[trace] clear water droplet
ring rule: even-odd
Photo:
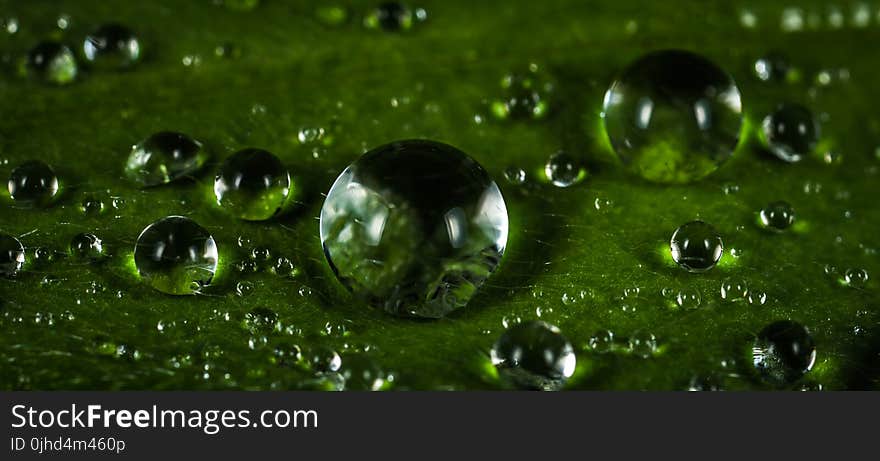
[[[22,163],[11,172],[8,182],[8,191],[15,203],[27,207],[46,207],[52,204],[57,197],[59,190],[59,181],[52,167],[41,161],[33,160]]]
[[[580,182],[586,177],[587,173],[581,162],[569,154],[564,152],[559,152],[550,156],[545,165],[544,171],[547,178],[552,184],[558,187],[564,188],[572,186]]]
[[[702,296],[698,289],[694,288],[685,288],[677,292],[675,299],[676,304],[683,309],[689,310],[698,308],[702,302]]]
[[[502,77],[501,84],[502,96],[491,101],[489,109],[491,114],[497,119],[501,120],[514,119],[527,119],[538,120],[546,118],[551,108],[551,101],[555,88],[551,78],[536,63],[531,63],[524,71],[508,73]]]
[[[241,297],[245,297],[250,295],[254,290],[254,286],[252,282],[246,281],[241,281],[236,284],[236,294]]]
[[[792,384],[798,380],[806,373],[811,370],[815,362],[816,354],[815,344],[811,334],[803,325],[789,320],[783,320],[772,323],[764,328],[758,335],[752,347],[753,365],[762,379],[775,386],[784,386]]]
[[[9,277],[13,277],[18,274],[25,262],[25,253],[24,248],[20,241],[14,236],[4,233],[0,233],[0,276]]]
[[[507,181],[511,184],[516,185],[521,185],[525,183],[526,179],[526,173],[523,169],[515,167],[509,167],[504,170],[504,176]]]
[[[103,242],[95,235],[91,233],[81,233],[76,235],[71,239],[70,246],[70,253],[72,257],[83,260],[95,261],[101,259],[104,254]]]
[[[276,156],[264,150],[251,148],[239,151],[224,161],[215,177],[214,190],[218,205],[226,211],[235,216],[248,221],[259,221],[268,219],[279,213],[289,195],[291,184],[288,172]]]
[[[656,337],[651,333],[643,331],[639,331],[630,337],[629,342],[629,350],[632,354],[642,358],[650,358],[657,352],[658,344]]]
[[[372,150],[353,163],[337,178],[322,207],[320,219],[320,235],[326,257],[339,281],[354,294],[375,306],[399,315],[437,318],[464,306],[499,264],[507,242],[508,220],[506,205],[496,184],[479,164],[454,147],[432,141],[411,140],[392,143]]]
[[[71,84],[76,78],[79,68],[74,53],[64,44],[52,41],[46,41],[40,43],[29,51],[25,65],[26,73],[48,83],[59,85]]]
[[[342,359],[336,351],[326,346],[319,346],[313,350],[309,356],[309,363],[312,369],[319,373],[330,373],[337,372],[341,367],[342,363]]]
[[[364,26],[369,29],[381,29],[392,32],[397,31],[403,31],[411,29],[414,23],[414,16],[412,10],[400,2],[389,1],[381,4],[364,17]]]
[[[80,204],[80,211],[84,214],[90,216],[95,216],[101,214],[103,211],[105,206],[103,201],[96,197],[91,195],[87,195],[89,196],[84,197]]]
[[[791,68],[787,58],[779,52],[771,52],[755,61],[754,66],[755,75],[761,80],[767,82],[784,82],[788,79]]]
[[[611,351],[614,346],[614,335],[612,331],[608,330],[600,330],[591,336],[588,342],[588,347],[593,351],[599,353],[606,353]]]
[[[699,273],[712,269],[719,261],[723,253],[723,243],[720,235],[713,226],[701,221],[692,221],[681,226],[673,233],[670,243],[671,254],[674,261],[689,272]]]
[[[182,133],[164,131],[153,134],[139,143],[134,145],[126,163],[125,171],[129,179],[145,187],[166,184],[177,179],[194,173],[203,166],[207,158],[207,154],[202,149],[202,143]]]
[[[763,119],[761,127],[761,138],[764,145],[773,155],[786,162],[797,162],[814,150],[819,137],[819,127],[809,109],[801,105],[792,103],[786,103],[780,105],[771,113]]]
[[[748,282],[744,279],[736,277],[737,278],[729,278],[724,280],[721,285],[720,292],[722,299],[729,302],[736,302],[745,301],[749,294]]]
[[[112,69],[126,69],[131,67],[139,61],[141,52],[139,38],[127,27],[119,24],[112,23],[103,25],[86,37],[83,43],[83,55],[89,63],[97,68]]]
[[[168,216],[151,224],[144,229],[138,238],[134,251],[135,264],[144,282],[160,292],[175,295],[187,295],[196,294],[199,288],[210,284],[216,271],[218,262],[218,252],[214,239],[209,232],[191,219],[180,216]]]
[[[561,333],[557,327],[540,321],[531,321],[515,325],[505,331],[491,349],[491,360],[505,380],[519,388],[542,390],[556,390],[562,387],[568,378],[574,373],[576,358],[571,344]]]
[[[603,114],[606,129],[611,145],[626,166],[633,172],[650,181],[665,183],[687,183],[703,178],[711,173],[732,156],[739,139],[743,119],[740,92],[731,76],[706,58],[689,52],[677,50],[667,50],[649,53],[631,64],[611,86],[605,95]]]
[[[779,232],[786,230],[795,222],[795,213],[793,208],[788,202],[782,201],[775,201],[764,207],[759,213],[759,220],[763,228],[774,231]]]
[[[857,268],[850,268],[845,271],[844,275],[843,280],[845,284],[851,287],[860,288],[864,287],[867,283],[869,279],[869,274],[865,269]]]

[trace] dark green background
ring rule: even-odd
[[[89,230],[103,239],[111,257],[101,264],[78,265],[66,259],[46,266],[28,265],[17,279],[0,281],[0,387],[7,389],[288,389],[317,386],[308,368],[274,364],[273,351],[278,344],[299,344],[306,356],[319,345],[365,354],[394,379],[391,389],[500,388],[487,357],[505,318],[541,318],[559,326],[578,351],[578,369],[568,387],[588,389],[686,389],[692,378],[712,377],[727,389],[764,388],[751,374],[748,354],[752,336],[771,320],[793,319],[809,327],[819,353],[815,368],[796,388],[876,388],[880,371],[876,284],[878,269],[877,147],[880,127],[876,111],[880,71],[872,45],[880,40],[879,4],[870,1],[870,25],[855,28],[850,1],[839,4],[844,24],[834,28],[827,2],[799,1],[805,16],[816,15],[821,23],[790,34],[779,29],[784,4],[773,2],[422,1],[429,20],[402,34],[365,30],[360,21],[374,3],[350,3],[347,23],[330,27],[315,19],[316,2],[265,1],[251,12],[232,11],[209,1],[27,1],[0,1],[0,18],[17,17],[19,32],[0,35],[0,175],[27,159],[41,159],[55,166],[64,185],[60,201],[48,210],[16,209],[6,195],[0,207],[0,230],[19,236],[29,250],[42,245],[64,252],[72,235]],[[427,322],[396,319],[353,303],[334,280],[321,253],[316,220],[325,193],[338,173],[364,150],[396,139],[416,137],[445,141],[471,154],[498,180],[509,206],[511,227],[509,247],[500,269],[466,309],[449,319]],[[706,180],[686,186],[651,185],[625,174],[607,147],[599,118],[603,93],[618,71],[646,51],[672,46],[705,54],[730,72],[741,86],[747,121],[744,142],[732,161]],[[140,283],[130,261],[135,239],[145,225],[168,214],[188,215],[214,233],[222,260],[215,285],[203,296],[169,298]],[[289,165],[298,187],[297,207],[267,223],[243,223],[226,215],[212,203],[211,184],[216,163],[242,147],[268,148]],[[120,21],[140,34],[144,60],[130,72],[84,71],[70,87],[52,87],[17,74],[17,62],[37,41],[54,36],[78,48],[85,34],[107,21]],[[213,162],[194,178],[143,191],[123,179],[123,165],[131,145],[158,130],[180,130],[205,142]],[[781,101],[801,102],[823,117],[823,147],[843,155],[840,165],[826,165],[818,154],[798,164],[784,164],[759,152],[755,130],[765,113]],[[538,62],[558,84],[546,121],[497,122],[485,117],[487,100],[500,96],[499,79],[531,62]],[[675,227],[696,217],[715,224],[738,259],[726,251],[720,266],[705,274],[688,274],[668,261],[668,240]],[[301,273],[285,280],[266,271],[241,277],[232,267],[248,254],[235,243],[240,234],[295,262]],[[587,161],[590,176],[568,190],[551,187],[539,174],[547,157],[561,148]],[[753,61],[770,50],[782,50],[802,77],[793,84],[762,84],[752,74]],[[792,203],[800,223],[794,231],[772,236],[755,226],[755,211],[775,199]],[[720,301],[721,281],[738,276],[769,297],[764,306]],[[872,278],[865,288],[846,287],[824,273],[823,265],[866,269]],[[660,294],[661,288],[700,290],[703,305],[692,311],[675,310]],[[647,360],[626,352],[627,337],[653,333],[661,348]],[[610,328],[620,343],[615,353],[597,354],[585,348],[594,331]],[[260,306],[276,312],[281,328],[269,331],[243,323],[246,313]],[[301,145],[296,136],[302,126],[324,127],[333,137],[329,145]],[[851,79],[822,87],[814,81],[819,70],[847,68]],[[108,209],[99,216],[85,216],[78,205],[89,195],[103,197]],[[509,165],[528,171],[526,186],[511,186],[502,176]],[[256,285],[251,296],[236,297],[235,285],[243,277]],[[215,48],[226,43],[241,53],[235,58],[215,57]],[[754,13],[758,26],[746,29],[739,20],[743,8]],[[70,15],[71,26],[63,33],[54,25],[60,13]],[[640,288],[638,299],[619,300],[632,287]],[[125,208],[113,210],[110,197],[124,198]],[[61,279],[57,285],[40,285],[46,274]],[[184,56],[200,56],[199,65],[184,66]],[[740,186],[737,194],[723,192],[730,184]],[[614,202],[597,210],[595,200]]]

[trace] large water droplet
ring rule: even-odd
[[[194,221],[183,216],[168,216],[151,224],[144,229],[138,238],[134,251],[135,264],[143,280],[157,290],[168,294],[181,295],[188,295],[197,293],[201,287],[210,284],[216,270],[218,261],[218,251],[214,240],[210,233]]]
[[[701,221],[692,221],[681,226],[673,233],[670,243],[671,254],[674,261],[689,272],[705,272],[715,267],[723,253],[723,243],[720,235],[713,226]]]
[[[740,93],[734,81],[726,72],[704,57],[686,51],[668,50],[650,53],[630,65],[606,92],[604,103],[604,121],[611,145],[630,170],[651,181],[667,183],[685,183],[703,178],[714,171],[731,156],[738,142],[742,123],[742,109]]]
[[[788,162],[797,162],[814,150],[819,137],[819,127],[809,109],[798,104],[787,103],[779,106],[763,119],[761,127],[762,142],[769,151],[781,160]]]
[[[12,277],[18,274],[22,267],[25,261],[25,253],[24,248],[20,241],[15,237],[8,234],[0,233],[0,276]]]
[[[167,183],[186,175],[190,175],[203,166],[207,158],[200,142],[182,133],[170,132],[159,132],[150,136],[138,144],[134,145],[128,158],[125,170],[128,177],[143,186],[154,186]]]
[[[454,310],[463,307],[499,264],[507,242],[508,220],[506,205],[496,184],[479,164],[454,147],[432,141],[411,140],[392,143],[372,150],[353,163],[339,176],[331,189],[321,210],[320,233],[326,257],[338,279],[351,291],[371,304],[396,314],[423,317],[441,317]]]
[[[229,157],[221,166],[214,180],[214,191],[218,204],[228,212],[242,219],[253,221],[266,220],[276,215],[281,209],[289,195],[290,179],[288,172],[276,156],[264,150],[251,148],[242,150]]]
[[[816,357],[816,351],[814,341],[808,330],[801,324],[787,320],[772,323],[764,328],[758,335],[753,345],[752,351],[753,363],[760,377],[771,384],[777,386],[782,386],[790,384],[796,381],[812,368]]]
[[[78,67],[74,53],[64,44],[52,41],[47,41],[40,43],[29,51],[25,65],[27,73],[49,83],[60,85],[68,84],[74,81],[78,73]]]
[[[140,59],[140,45],[138,39],[130,29],[121,24],[104,24],[85,38],[83,45],[83,53],[87,61],[96,67],[103,68],[125,69],[135,64]]]
[[[13,170],[8,181],[8,190],[13,200],[18,204],[30,207],[45,207],[50,205],[56,197],[59,189],[58,179],[53,169],[44,162],[35,160],[25,162]]]
[[[516,387],[528,389],[547,390],[555,390],[561,388],[574,371],[576,363],[576,358],[572,346],[555,326],[539,321],[531,321],[515,325],[505,331],[491,349],[491,359],[503,377]]]

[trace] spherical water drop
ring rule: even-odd
[[[718,263],[723,253],[723,243],[720,235],[713,226],[701,221],[693,221],[680,226],[674,233],[670,242],[670,247],[673,260],[687,271],[696,273],[708,271]]]
[[[558,152],[550,157],[545,165],[544,171],[548,179],[555,186],[563,188],[572,186],[582,181],[586,176],[586,170],[579,160],[564,152]]]
[[[614,335],[612,331],[608,330],[600,330],[590,337],[588,344],[588,347],[593,351],[599,353],[606,353],[611,351],[614,346]]]
[[[125,170],[128,177],[133,181],[145,187],[154,186],[168,183],[183,176],[190,175],[202,167],[207,158],[200,142],[182,133],[170,132],[159,132],[150,136],[134,146],[128,158]]]
[[[412,26],[414,21],[413,12],[406,6],[399,2],[385,2],[380,5],[364,18],[364,24],[366,28],[375,29],[380,27],[384,30],[389,31],[409,30]]]
[[[25,253],[24,248],[20,241],[14,236],[0,232],[0,276],[9,277],[14,277],[21,269],[25,261]]]
[[[561,388],[574,371],[576,363],[576,359],[572,346],[555,326],[539,321],[531,321],[514,325],[503,333],[491,350],[491,359],[501,375],[513,385],[520,388],[543,390],[555,390]]]
[[[623,162],[632,171],[651,181],[666,183],[685,183],[700,179],[710,174],[731,157],[739,139],[743,119],[740,93],[734,81],[726,72],[704,57],[686,51],[668,50],[650,53],[631,64],[606,92],[604,103],[604,122],[611,144]]]
[[[749,294],[749,290],[747,282],[743,279],[739,278],[730,278],[724,280],[721,285],[720,293],[723,300],[730,302],[737,302],[746,300]]]
[[[776,52],[771,52],[755,61],[754,70],[757,77],[761,80],[767,82],[785,82],[789,76],[790,71],[790,66],[786,57]]]
[[[753,363],[760,377],[771,384],[777,386],[783,386],[794,383],[813,367],[816,356],[816,351],[814,341],[808,330],[802,325],[792,321],[785,320],[772,323],[763,329],[758,335],[753,345],[752,350]]]
[[[549,76],[544,73],[537,64],[531,63],[525,71],[506,74],[501,81],[501,88],[503,92],[503,97],[491,101],[491,112],[498,120],[505,120],[511,118],[530,119],[537,120],[545,118],[550,110],[550,99],[554,90],[554,85]]]
[[[352,292],[371,304],[400,315],[437,318],[464,306],[499,264],[507,242],[508,228],[507,209],[498,187],[482,167],[464,153],[453,147],[433,141],[410,140],[392,143],[372,150],[353,163],[337,178],[322,207],[320,219],[320,235],[326,257],[338,279]]]
[[[325,346],[321,346],[312,351],[309,357],[309,362],[313,370],[320,373],[330,373],[338,371],[342,364],[342,360],[339,354],[334,350]]]
[[[806,107],[791,103],[786,103],[777,107],[775,111],[765,117],[761,126],[762,141],[767,149],[778,158],[787,162],[798,162],[806,155],[812,152],[815,147],[819,137],[819,126],[815,121],[811,112]]]
[[[848,268],[844,273],[843,281],[849,286],[859,288],[864,287],[867,283],[869,279],[868,271],[858,268]]]
[[[27,73],[49,83],[60,85],[68,84],[74,81],[78,73],[78,66],[73,52],[65,44],[50,41],[40,43],[30,51],[27,57],[26,66]]]
[[[8,190],[11,197],[16,203],[28,207],[45,207],[51,205],[56,198],[59,190],[59,182],[54,170],[44,162],[35,160],[25,162],[13,170],[8,181]]]
[[[252,282],[246,281],[241,281],[236,284],[236,294],[241,297],[249,296],[254,290],[254,286]]]
[[[167,216],[147,226],[138,237],[134,252],[135,263],[142,279],[153,288],[164,293],[176,295],[185,295],[196,294],[201,287],[210,284],[216,270],[218,262],[218,251],[214,240],[210,233],[191,219],[180,216]]]
[[[629,349],[632,354],[642,358],[649,358],[657,352],[658,346],[656,337],[651,333],[640,331],[629,338]]]
[[[70,252],[71,256],[79,259],[90,260],[98,260],[103,256],[104,252],[103,243],[96,235],[89,233],[80,233],[72,238],[70,244]]]
[[[523,169],[515,167],[510,167],[504,170],[504,176],[507,181],[511,184],[516,185],[521,185],[525,183],[526,179],[526,173]]]
[[[83,44],[83,55],[92,65],[102,68],[125,69],[135,64],[140,59],[140,47],[139,40],[129,28],[118,24],[105,24],[87,36]]]
[[[795,215],[794,210],[788,202],[782,201],[777,201],[769,204],[759,212],[759,217],[762,227],[773,231],[780,232],[789,228],[795,222]]]
[[[675,297],[675,302],[680,308],[689,310],[698,308],[702,302],[702,297],[699,291],[695,288],[687,288],[679,291]]]
[[[256,149],[245,149],[234,154],[224,162],[215,178],[214,191],[218,204],[228,212],[242,219],[252,221],[266,220],[276,215],[281,209],[287,199],[290,189],[290,177],[280,160],[274,155],[264,150]]]
[[[84,213],[82,214],[93,216],[98,215],[103,212],[105,206],[104,205],[103,201],[93,196],[86,196],[80,204],[80,210]]]

